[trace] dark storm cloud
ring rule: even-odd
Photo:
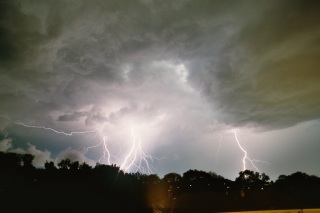
[[[319,57],[317,46],[319,42],[319,16],[317,16],[319,5],[318,1],[262,1],[258,4],[253,1],[180,1],[169,3],[153,1],[120,2],[110,1],[95,1],[89,4],[85,1],[67,2],[10,1],[2,2],[1,37],[1,73],[3,86],[1,97],[7,102],[2,107],[5,113],[20,111],[14,105],[19,101],[28,108],[46,108],[44,112],[50,110],[79,110],[86,103],[99,103],[103,95],[107,99],[116,95],[101,93],[98,84],[108,91],[113,90],[121,96],[122,87],[127,84],[126,80],[140,84],[154,78],[157,74],[151,70],[150,61],[172,60],[185,62],[189,73],[187,78],[190,84],[210,101],[219,115],[218,120],[236,126],[249,124],[260,125],[270,128],[279,128],[293,125],[297,123],[318,118],[319,113],[317,97],[319,93],[319,63],[315,59]],[[71,116],[60,116],[58,120],[76,119],[77,111]],[[124,66],[130,66],[130,71],[125,73]]]
[[[87,116],[86,115],[86,113],[82,112],[75,112],[71,114],[60,115],[58,118],[58,121],[78,121],[79,118]]]
[[[30,108],[47,108],[44,112],[51,110],[68,110],[72,108],[79,111],[85,103],[98,103],[103,97],[107,99],[116,95],[121,95],[122,86],[127,84],[123,68],[126,64],[131,68],[126,77],[131,81],[139,84],[159,76],[147,64],[153,60],[179,60],[185,62],[189,70],[188,82],[210,100],[219,114],[219,121],[234,125],[245,125],[251,123],[266,126],[289,126],[299,122],[318,118],[319,110],[315,109],[318,104],[315,98],[319,91],[316,83],[319,79],[318,64],[315,60],[319,53],[316,47],[319,31],[317,11],[319,4],[313,1],[306,3],[299,1],[261,1],[258,5],[252,1],[241,2],[235,1],[180,1],[173,3],[166,3],[154,1],[120,2],[109,1],[105,2],[98,1],[88,4],[84,1],[70,2],[58,1],[54,3],[33,1],[12,1],[2,3],[3,9],[1,25],[2,63],[2,96],[6,103],[3,107],[6,113],[17,112],[20,105]],[[116,94],[107,94],[95,85],[99,85]],[[272,119],[283,116],[282,121]],[[17,99],[21,102],[15,107]]]
[[[126,122],[144,123],[161,136],[148,144],[178,145],[179,149],[172,147],[169,156],[192,156],[191,150],[201,149],[198,145],[211,148],[211,141],[219,141],[219,130],[228,128],[253,126],[265,130],[280,129],[320,118],[320,91],[318,83],[320,79],[319,48],[320,29],[319,2],[295,0],[289,1],[265,0],[258,1],[196,0],[159,1],[155,0],[127,1],[77,0],[65,1],[13,0],[0,2],[0,130],[5,138],[7,129],[14,128],[14,123],[21,122],[33,125],[42,125],[70,132],[104,127],[110,141],[126,141]],[[59,154],[61,147],[68,148],[68,144],[60,145],[60,150],[49,150],[61,157],[72,156],[84,160],[82,153],[73,149]],[[70,144],[87,144],[83,140],[69,137]],[[6,140],[2,145],[3,150],[10,145]],[[36,151],[29,145],[29,152]]]
[[[41,36],[37,31],[37,25],[39,25],[39,20],[35,17],[31,15],[27,15],[22,12],[20,7],[18,3],[10,1],[1,1],[1,9],[0,40],[1,50],[0,57],[0,61],[2,65],[11,65],[15,62],[20,61],[18,62],[25,61],[28,54],[33,54],[33,47],[27,44],[31,43],[37,45]]]
[[[194,72],[194,82],[213,104],[216,110],[222,114],[220,120],[228,124],[237,126],[250,125],[255,125],[273,129],[287,127],[302,122],[320,118],[319,102],[320,88],[318,84],[320,77],[320,63],[315,59],[320,57],[319,44],[320,26],[318,13],[320,6],[318,1],[278,1],[265,2],[266,9],[262,9],[256,4],[249,4],[247,14],[243,14],[245,18],[239,31],[230,37],[230,42],[225,45],[220,52],[221,54],[205,61],[207,65],[204,72],[206,76],[199,76]]]

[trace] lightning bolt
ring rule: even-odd
[[[247,169],[246,165],[246,161],[249,161],[252,166],[256,171],[260,172],[258,168],[255,164],[254,162],[258,162],[262,163],[269,164],[268,162],[260,160],[253,159],[249,158],[247,151],[242,147],[240,142],[238,138],[236,130],[233,130],[235,139],[237,143],[238,146],[244,154],[243,159],[242,157],[243,171]]]
[[[131,128],[131,134],[132,138],[131,147],[129,151],[125,156],[123,161],[119,160],[119,158],[111,154],[107,141],[106,136],[102,132],[102,128],[98,128],[93,130],[85,131],[79,131],[69,132],[59,131],[55,129],[43,126],[29,125],[19,122],[15,125],[20,125],[27,128],[33,128],[46,130],[51,131],[57,134],[61,134],[67,136],[72,136],[76,134],[80,134],[101,133],[101,142],[95,145],[86,147],[83,154],[85,154],[91,149],[93,149],[101,147],[103,151],[98,161],[99,163],[104,162],[109,165],[113,164],[120,164],[120,170],[127,172],[134,170],[136,172],[141,171],[139,172],[151,174],[153,172],[151,164],[155,158],[150,155],[146,154],[146,152],[142,149],[142,145],[140,137],[134,130],[135,129]]]
[[[133,132],[133,130],[131,130],[132,140],[132,144],[131,148],[129,152],[126,156],[123,163],[122,164],[120,168],[122,170],[127,171],[133,164],[133,163],[136,159],[137,150],[136,149],[136,138]],[[133,158],[130,164],[126,167],[125,167],[130,157],[134,157]]]
[[[98,162],[101,163],[105,162],[109,165],[111,165],[112,164],[111,159],[111,154],[109,149],[108,148],[107,142],[106,140],[106,136],[103,136],[102,138],[102,142],[99,143],[95,145],[87,147],[86,148],[84,152],[85,155],[90,149],[98,148],[97,147],[101,146],[103,149],[103,153],[101,157],[99,158]],[[113,156],[112,156],[112,157],[116,158]]]
[[[218,171],[219,169],[219,157],[222,141],[222,135],[220,134],[219,142],[219,146],[217,150],[216,156],[216,160]]]
[[[120,168],[121,169],[125,171],[132,170],[130,169],[135,168],[136,172],[140,171],[144,173],[152,173],[152,170],[149,161],[153,161],[154,158],[150,155],[148,155],[143,151],[140,137],[136,133],[132,127],[131,131],[132,141],[131,148],[129,152],[126,156]]]
[[[53,131],[54,133],[61,134],[68,136],[71,136],[75,134],[83,134],[94,133],[98,130],[83,131],[79,132],[74,132],[66,133],[68,132],[59,131],[55,130],[55,129],[42,126],[39,126],[27,125],[23,123],[15,123],[16,125],[20,125],[28,128],[32,128],[43,129]]]
[[[103,155],[104,158],[108,160],[107,161],[108,165],[111,165],[111,155],[107,145],[106,138],[104,135],[103,140],[103,144],[104,148]],[[106,157],[107,154],[107,159]]]

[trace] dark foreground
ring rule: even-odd
[[[95,179],[91,181],[77,180],[48,180],[42,181],[38,180],[28,181],[18,176],[5,175],[1,174],[0,203],[0,212],[139,212],[144,213],[159,212],[192,213],[227,212],[267,210],[296,209],[315,209],[320,207],[320,197],[318,188],[313,191],[305,192],[303,190],[297,191],[290,189],[279,189],[272,187],[262,190],[233,190],[211,191],[198,191],[180,192],[175,194],[164,184],[152,184],[140,185],[133,181],[131,182],[120,180],[124,177],[115,178],[112,182],[101,179]],[[284,213],[291,213],[287,211]]]
[[[94,168],[85,163],[72,162],[67,159],[60,162],[57,168],[53,162],[47,162],[44,169],[36,169],[31,165],[34,156],[0,152],[0,212],[31,212],[35,213],[66,212],[100,212],[127,212],[152,213],[166,212],[179,213],[193,213],[263,211],[270,213],[291,213],[297,209],[302,213],[309,209],[309,213],[315,213],[320,207],[320,178],[300,172],[289,175],[280,175],[276,181],[272,182],[267,175],[247,170],[241,172],[234,182],[214,173],[195,170],[189,170],[181,175],[174,173],[169,173],[161,179],[156,174],[148,175],[137,173],[125,173],[115,165],[107,165],[97,164]],[[307,210],[302,212],[301,209]]]

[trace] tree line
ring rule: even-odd
[[[155,174],[130,173],[126,173],[120,169],[117,165],[107,165],[98,163],[94,166],[91,166],[85,162],[81,163],[68,159],[64,159],[55,165],[52,161],[44,163],[44,168],[36,168],[31,164],[35,156],[28,154],[21,154],[0,152],[0,198],[6,200],[8,204],[16,201],[16,199],[10,200],[16,196],[16,193],[20,194],[22,188],[27,195],[32,195],[39,203],[43,203],[39,207],[35,205],[32,210],[36,213],[38,208],[40,212],[52,204],[52,198],[70,203],[66,206],[57,204],[52,208],[56,211],[65,211],[65,207],[72,211],[82,211],[84,208],[75,204],[82,200],[85,202],[81,205],[88,207],[91,212],[105,206],[110,210],[116,210],[120,212],[132,211],[133,208],[138,212],[149,212],[152,205],[159,202],[174,203],[177,198],[185,196],[186,194],[207,193],[218,193],[222,196],[228,196],[229,202],[231,196],[235,200],[239,200],[244,199],[246,193],[252,192],[261,194],[262,192],[283,193],[296,199],[302,199],[314,206],[317,202],[320,203],[320,196],[316,194],[320,187],[320,178],[315,176],[311,176],[301,172],[297,172],[290,175],[280,175],[278,179],[273,183],[267,174],[247,170],[239,172],[239,176],[233,181],[225,178],[213,172],[209,172],[192,169],[185,172],[181,175],[176,173],[168,173],[162,178]],[[27,206],[30,205],[28,197],[23,197],[22,201],[24,200]],[[39,195],[46,195],[48,199],[43,200]],[[9,208],[15,208],[10,205]]]

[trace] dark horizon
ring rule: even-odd
[[[311,177],[320,178],[320,177],[312,174],[308,174],[302,171],[297,171],[291,174],[280,174],[277,179],[271,179],[267,174],[252,170],[242,170],[238,172],[238,176],[233,180],[226,178],[219,174],[214,171],[204,171],[200,169],[191,168],[181,174],[174,172],[170,172],[164,175],[164,177],[159,176],[157,173],[141,173],[140,171],[134,172],[127,172],[121,169],[120,165],[112,164],[110,165],[97,162],[95,165],[90,165],[85,161],[81,163],[78,161],[74,161],[68,158],[61,159],[61,161],[56,163],[52,161],[46,161],[44,165],[39,167],[34,167],[33,163],[35,156],[31,154],[26,154],[11,152],[0,152],[1,169],[4,171],[11,171],[10,169],[20,168],[24,168],[27,162],[29,168],[37,170],[77,170],[81,168],[79,167],[84,167],[88,169],[94,169],[97,167],[102,166],[118,168],[119,172],[126,174],[138,174],[148,176],[152,176],[156,175],[159,179],[163,179],[166,175],[174,174],[178,175],[182,178],[185,173],[192,172],[198,172],[204,174],[210,175],[219,179],[224,179],[230,181],[235,181],[242,174],[248,172],[262,176],[267,175],[267,182],[272,183],[270,182],[275,182],[280,179],[287,176],[291,176],[295,174],[303,174]]]
[[[320,209],[320,178],[300,172],[281,176],[274,182],[265,174],[247,170],[239,172],[239,175],[234,182],[214,173],[197,170],[189,170],[180,175],[176,173],[170,173],[161,178],[154,174],[125,173],[115,165],[109,165],[97,164],[94,168],[85,163],[73,162],[68,159],[62,160],[56,168],[53,162],[46,162],[44,169],[37,169],[31,165],[34,156],[28,154],[6,153],[0,151],[0,198],[3,202],[0,209],[12,212],[89,212],[100,212],[104,205],[104,210],[113,212],[185,212],[216,212],[272,210],[291,209]]]

